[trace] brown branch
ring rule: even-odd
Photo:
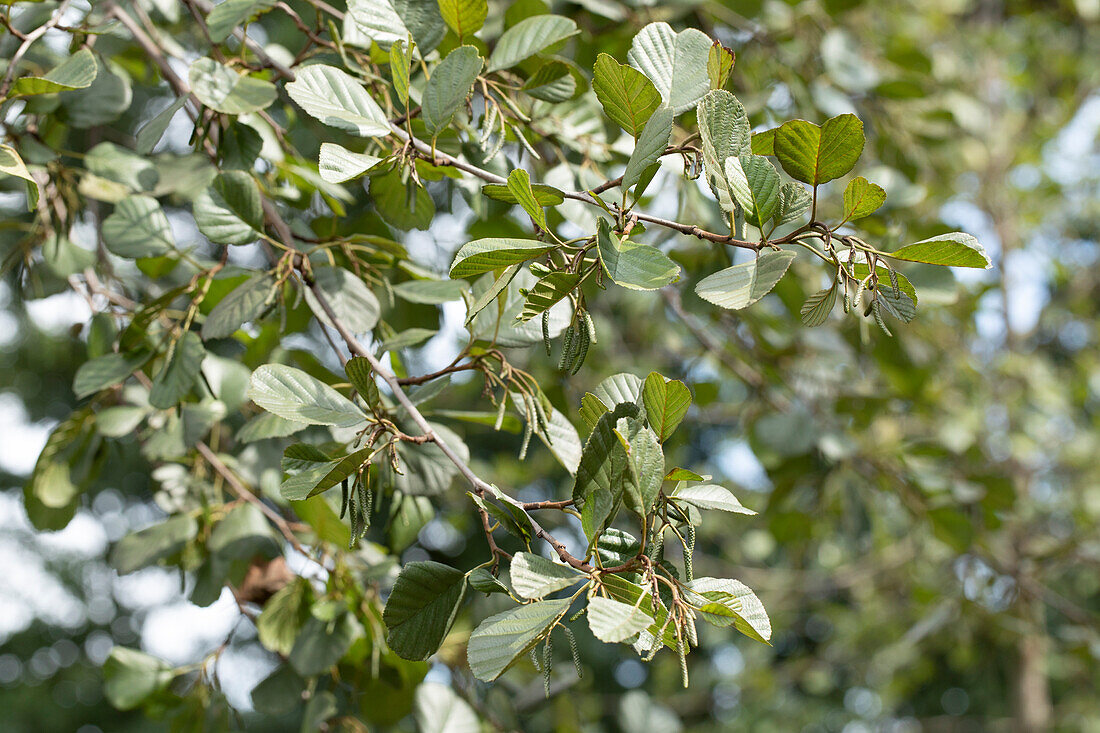
[[[263,514],[276,526],[284,537],[293,548],[307,558],[312,558],[295,536],[287,520],[277,512],[252,493],[205,442],[199,441],[196,446],[199,453],[226,482],[232,492],[239,498],[258,507]]]

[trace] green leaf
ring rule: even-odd
[[[496,594],[494,593],[507,594],[509,593],[507,586],[482,566],[471,571],[468,576],[468,586],[476,591],[488,594]]]
[[[134,709],[158,692],[166,689],[174,677],[171,667],[165,662],[152,656],[136,650],[124,647],[114,647],[103,665],[104,687],[104,695],[115,708],[125,711]]]
[[[907,295],[914,303],[918,302],[917,293],[915,288],[906,276],[895,270],[894,274],[898,283],[898,288],[901,293]],[[879,283],[879,289],[892,294],[892,285],[889,268],[877,263],[876,272]],[[852,273],[857,279],[864,280],[870,271],[865,261],[849,265]]]
[[[451,686],[436,682],[426,682],[416,687],[414,715],[419,733],[479,733],[482,729],[477,715],[471,707],[453,691]]]
[[[547,227],[545,213],[538,201],[531,186],[529,175],[526,170],[517,168],[510,173],[507,180],[507,187],[510,194],[531,218],[538,227],[544,231]]]
[[[608,568],[624,564],[637,556],[641,550],[640,542],[631,534],[613,527],[609,527],[601,534],[597,543],[596,550],[602,567]]]
[[[680,486],[674,490],[670,498],[690,504],[701,509],[714,509],[727,512],[751,515],[757,514],[756,512],[743,506],[729,490],[719,485],[706,484],[685,486]]]
[[[295,81],[288,83],[285,88],[290,97],[306,112],[326,125],[365,137],[389,135],[390,129],[386,114],[372,98],[358,80],[338,68],[321,64],[315,64],[297,69]]]
[[[81,399],[124,381],[138,368],[151,358],[148,353],[110,353],[84,362],[76,372],[73,384],[73,390],[77,398]]]
[[[648,421],[656,434],[659,442],[663,443],[669,438],[686,414],[692,402],[691,393],[683,382],[676,380],[667,380],[659,373],[653,372],[648,375],[643,386],[642,395]]]
[[[360,624],[350,612],[340,610],[334,618],[322,620],[315,615],[308,620],[300,632],[288,657],[289,665],[301,675],[307,677],[325,673],[338,663],[356,640],[362,636],[363,630]]]
[[[37,184],[16,150],[12,147],[8,145],[0,145],[0,173],[20,178],[33,184],[37,187]]]
[[[699,30],[689,28],[677,34],[666,22],[654,22],[644,27],[634,38],[628,56],[631,65],[643,72],[653,83],[667,105],[671,107],[676,115],[693,107],[710,89],[708,65],[712,40]]]
[[[843,114],[826,120],[821,126],[802,120],[792,120],[779,127],[774,138],[774,153],[785,171],[795,179],[815,186],[838,178],[851,171],[861,154],[865,143],[862,122],[853,114]]]
[[[71,126],[80,129],[85,129],[114,122],[130,108],[133,96],[129,77],[120,68],[117,73],[100,56],[97,61],[97,73],[95,81],[86,88],[59,92],[58,98],[63,108],[63,119]]]
[[[641,420],[630,418],[620,418],[616,424],[615,433],[626,454],[626,469],[624,473],[623,501],[625,506],[641,516],[647,515],[653,506],[659,494],[665,471],[664,466],[664,456],[656,435]]]
[[[725,160],[725,173],[731,191],[734,197],[745,213],[745,222],[762,230],[777,211],[780,203],[780,179],[778,173],[766,157],[746,154],[739,158],[731,157]]]
[[[743,634],[761,642],[767,643],[771,636],[771,624],[763,605],[755,594],[749,588],[739,581],[731,579],[707,578],[698,578],[689,584],[690,590],[702,595],[713,602],[702,608],[704,619],[716,625],[725,626],[731,623]]]
[[[366,358],[359,356],[353,356],[345,365],[345,371],[352,385],[368,405],[376,409],[382,405],[376,381],[376,376],[370,363]]]
[[[15,80],[9,93],[9,98],[53,93],[62,91],[87,88],[95,81],[98,69],[96,59],[92,51],[82,48],[42,77],[23,77]]]
[[[775,155],[775,138],[778,128],[771,129],[752,134],[750,147],[753,154],[760,155]]]
[[[571,63],[556,58],[541,65],[527,80],[521,88],[526,94],[538,99],[551,102],[563,102],[574,98],[584,91],[586,87],[586,80],[578,67]]]
[[[188,95],[177,98],[138,130],[136,137],[136,151],[142,155],[147,155],[152,152],[154,148],[163,136],[175,114],[186,104],[189,99]]]
[[[357,30],[385,50],[398,41],[406,41],[410,34],[424,55],[433,50],[445,36],[446,28],[437,0],[350,0],[348,4],[348,19]],[[363,47],[371,46],[368,41]]]
[[[735,64],[736,56],[732,49],[723,46],[717,39],[712,45],[709,53],[707,66],[708,76],[712,89],[720,89],[725,86]]]
[[[783,225],[800,217],[812,206],[812,197],[805,187],[796,182],[787,182],[782,185],[779,194],[779,202],[774,215],[776,225]]]
[[[639,414],[637,406],[632,404],[623,404],[600,417],[584,446],[572,493],[572,499],[580,510],[583,531],[590,542],[614,515],[622,499],[624,474],[627,469],[627,453],[615,430],[620,417]]]
[[[160,256],[170,251],[175,246],[169,221],[157,200],[146,196],[129,196],[118,203],[112,213],[102,223],[102,234],[104,243],[109,251],[120,257],[135,259]]]
[[[544,557],[527,552],[519,552],[514,555],[510,567],[510,575],[511,585],[519,596],[529,599],[539,599],[553,592],[567,588],[586,578],[586,576],[571,567],[554,562]]]
[[[602,641],[609,643],[617,643],[626,641],[653,624],[653,619],[638,607],[600,596],[594,596],[588,601],[587,614],[588,624],[594,636]]]
[[[536,240],[507,238],[487,238],[473,241],[462,246],[456,254],[449,272],[451,279],[468,278],[536,258],[555,248],[555,244]]]
[[[211,9],[206,18],[207,29],[211,40],[215,43],[220,43],[227,39],[235,27],[252,20],[275,5],[275,0],[226,0]]]
[[[661,107],[650,116],[637,140],[623,175],[622,186],[623,190],[628,190],[642,179],[643,173],[652,165],[658,162],[666,148],[672,131],[673,113],[669,107]]]
[[[228,171],[218,174],[212,185],[197,197],[192,205],[196,223],[201,233],[213,242],[221,244],[242,245],[250,244],[261,237],[264,227],[261,194],[252,176],[244,171]]]
[[[471,634],[467,649],[467,659],[473,675],[484,682],[492,682],[542,639],[565,614],[571,605],[571,599],[556,599],[537,602],[525,605],[491,616],[483,621]]]
[[[280,554],[280,545],[273,528],[259,508],[254,504],[246,502],[238,505],[216,524],[207,543],[207,550],[223,557],[249,560],[258,555],[268,558],[274,557]]]
[[[283,471],[289,475],[282,483],[280,491],[284,499],[291,501],[301,501],[324,492],[335,486],[356,473],[374,450],[370,445],[346,455],[330,459],[326,454],[316,452],[300,445],[290,445],[284,452]]]
[[[529,184],[534,198],[539,207],[556,206],[564,202],[564,197],[561,191],[551,186],[543,184]],[[496,184],[487,184],[482,186],[482,193],[486,196],[495,200],[514,205],[520,204],[519,200],[508,185]]]
[[[510,68],[536,54],[579,33],[576,23],[571,19],[563,16],[546,14],[528,17],[505,31],[498,41],[490,56],[487,71],[492,72]]]
[[[598,219],[597,246],[598,256],[606,273],[617,285],[635,290],[653,290],[661,288],[678,278],[680,267],[661,251],[651,246],[630,241],[621,241],[611,230],[610,224],[604,218]]]
[[[193,516],[186,514],[177,514],[164,521],[125,536],[112,548],[109,561],[112,567],[120,574],[127,574],[151,565],[162,559],[179,552],[183,547],[197,536],[199,526]]]
[[[980,268],[989,269],[992,265],[984,250],[975,237],[960,231],[933,237],[905,246],[894,252],[888,254],[890,258],[936,265]]]
[[[84,166],[92,173],[101,178],[122,184],[131,191],[150,191],[157,185],[159,177],[155,166],[152,161],[129,150],[109,142],[104,142],[96,145],[88,152],[84,159]]]
[[[836,304],[838,287],[835,281],[830,287],[817,292],[807,298],[800,310],[801,320],[808,327],[816,327],[822,325],[828,318]]]
[[[386,223],[398,229],[427,229],[431,224],[435,215],[435,206],[432,197],[425,188],[416,184],[411,178],[407,181],[401,181],[401,171],[395,167],[391,172],[370,176],[369,197]]]
[[[233,69],[208,58],[200,58],[191,65],[188,75],[192,91],[202,104],[218,112],[234,115],[245,114],[261,110],[269,106],[277,97],[277,89],[272,83],[246,74],[239,74]]]
[[[250,380],[249,398],[262,408],[283,418],[312,425],[327,425],[339,427],[349,427],[360,424],[366,417],[357,406],[331,387],[297,368],[276,364],[267,364],[255,369]]]
[[[696,292],[701,298],[721,307],[729,309],[739,309],[744,308],[758,301],[774,287],[784,275],[795,256],[795,252],[788,250],[777,251],[768,249],[759,254],[757,259],[722,270],[707,276],[696,285]]]
[[[545,431],[539,431],[538,436],[568,472],[575,475],[580,461],[582,450],[582,445],[576,429],[564,414],[551,407],[549,412]]]
[[[265,439],[287,437],[306,428],[307,424],[282,418],[272,413],[264,412],[251,418],[236,432],[235,439],[242,444],[246,444]]]
[[[459,611],[465,594],[466,576],[460,570],[435,562],[409,562],[402,570],[386,603],[383,620],[388,630],[386,640],[390,648],[402,658],[415,661],[428,659],[441,645]]]
[[[595,63],[592,87],[607,116],[632,136],[637,138],[652,114],[661,104],[661,95],[651,81],[643,74],[628,65],[620,64],[608,54],[600,52]]]
[[[290,654],[299,633],[309,617],[309,602],[312,592],[308,580],[299,577],[293,580],[273,595],[266,603],[256,622],[257,636],[262,645],[270,651],[285,656]]]
[[[576,288],[580,278],[579,274],[564,272],[552,272],[539,280],[528,293],[519,320],[526,322],[548,310],[567,296]]]
[[[468,286],[465,282],[450,280],[413,280],[393,286],[393,291],[395,295],[411,303],[434,305],[461,300],[464,292],[468,291]]]
[[[482,70],[484,62],[474,46],[460,46],[449,53],[434,69],[423,94],[422,107],[422,114],[429,136],[433,138],[449,125],[454,114],[465,102],[477,78]]]
[[[409,104],[410,66],[410,50],[408,45],[403,39],[392,43],[389,53],[391,77],[394,88],[402,105],[407,108]]]
[[[875,212],[885,201],[887,196],[885,190],[876,184],[870,182],[861,176],[853,179],[848,183],[843,194],[845,215],[844,222],[865,217]]]
[[[320,177],[325,181],[331,183],[340,183],[360,177],[382,162],[381,158],[366,153],[355,153],[337,144],[325,142],[321,144],[319,153],[318,170]]]
[[[206,351],[202,341],[198,334],[192,331],[185,331],[176,343],[169,359],[166,360],[161,369],[154,378],[149,394],[149,401],[152,406],[161,409],[166,409],[176,406],[188,393],[199,377],[201,365],[206,355]]]
[[[748,118],[743,106],[734,95],[723,90],[709,91],[699,102],[696,111],[704,170],[712,190],[724,211],[730,214],[734,209],[725,171],[725,161],[732,156],[737,157],[749,151],[750,129]]]
[[[313,274],[315,284],[322,292],[327,302],[337,318],[341,322],[354,333],[366,333],[372,330],[378,322],[381,307],[375,295],[359,276],[341,267],[314,267]],[[333,328],[332,322],[311,289],[305,289],[305,299],[318,320]]]
[[[488,5],[487,0],[439,0],[439,7],[440,13],[446,23],[456,34],[460,43],[481,29],[485,22],[488,12]]]
[[[306,690],[306,681],[288,665],[279,665],[254,687],[250,695],[253,708],[259,713],[266,715],[285,715],[301,706],[302,697]]]
[[[659,600],[655,602],[648,588],[644,588],[619,575],[609,574],[601,576],[602,587],[607,591],[611,598],[632,607],[637,605],[652,622],[642,633],[642,637],[649,636],[647,648],[653,645],[663,626],[664,632],[660,641],[674,649],[677,644],[676,635],[671,622],[666,626],[668,612]]]
[[[275,279],[267,273],[257,273],[225,295],[214,307],[206,317],[202,325],[201,334],[204,340],[223,338],[229,337],[239,329],[244,323],[255,320],[261,316],[274,296]]]
[[[603,380],[592,392],[593,396],[611,409],[615,408],[621,404],[629,404],[642,406],[643,380],[633,374],[624,372],[613,375]]]
[[[581,402],[581,406],[579,411],[584,422],[590,429],[594,428],[601,416],[609,411],[609,408],[598,398],[594,395],[586,392],[582,397]]]

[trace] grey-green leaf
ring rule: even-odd
[[[355,333],[367,333],[377,324],[381,308],[376,296],[359,276],[341,267],[315,267],[314,272],[314,282],[339,320]],[[331,320],[310,288],[305,289],[305,298],[311,309],[321,322],[332,327]]]
[[[725,162],[726,179],[734,197],[745,213],[745,222],[762,230],[776,212],[780,203],[780,179],[777,171],[765,157],[748,153],[740,156],[727,158]]]
[[[94,54],[88,48],[82,48],[42,77],[23,77],[15,80],[8,97],[26,96],[53,93],[68,90],[88,88],[97,76],[97,64]]]
[[[189,79],[193,93],[204,105],[218,112],[234,115],[239,115],[262,110],[274,102],[277,96],[276,87],[268,81],[239,73],[233,69],[208,58],[200,58],[192,64],[189,70]]]
[[[653,83],[667,104],[677,115],[694,106],[710,89],[708,63],[712,40],[705,34],[698,30],[690,28],[677,33],[665,22],[655,22],[644,27],[634,38],[628,56],[631,65],[643,72]]]
[[[579,32],[576,24],[572,19],[557,15],[534,15],[521,21],[504,32],[490,56],[487,71],[492,72],[509,68],[555,44],[565,40]]]
[[[363,136],[381,136],[389,134],[390,128],[386,115],[358,80],[338,68],[321,64],[314,64],[298,70],[296,79],[286,85],[286,90],[293,100],[309,114],[327,125]]]
[[[512,586],[521,597],[532,599],[539,599],[553,592],[572,586],[586,577],[571,567],[554,562],[541,556],[526,552],[519,552],[514,555],[510,567],[510,577]]]
[[[626,641],[653,623],[653,619],[638,607],[600,596],[594,596],[589,600],[587,614],[589,626],[594,636],[602,641],[609,643],[617,643]]]
[[[179,514],[142,530],[126,535],[115,545],[110,555],[110,564],[121,574],[126,574],[148,566],[182,549],[184,545],[195,538],[198,532],[198,525],[194,517],[187,514]]]
[[[201,233],[212,241],[220,244],[243,245],[249,244],[260,238],[264,226],[261,194],[254,179],[245,171],[226,171],[218,174],[211,186],[196,198],[193,204],[193,211],[196,223]]]
[[[600,218],[598,222],[597,252],[604,269],[612,280],[620,286],[635,290],[653,290],[661,288],[679,277],[680,267],[661,251],[649,245],[628,241],[622,241],[613,233],[607,220]]]
[[[192,331],[185,331],[172,350],[171,357],[166,361],[161,370],[154,378],[149,394],[149,401],[152,406],[162,409],[168,409],[178,404],[188,392],[198,378],[202,362],[207,353],[199,335]]]
[[[724,211],[728,213],[734,210],[732,197],[729,190],[724,166],[727,158],[736,157],[750,151],[750,125],[744,108],[733,94],[721,89],[708,92],[699,102],[696,109],[703,163],[708,182]]]
[[[487,238],[473,241],[462,246],[456,254],[449,273],[452,279],[467,278],[533,259],[555,248],[555,244],[535,240],[507,238]]]
[[[275,5],[275,0],[226,0],[211,9],[206,18],[207,27],[211,40],[216,43],[220,43],[228,37],[236,26],[251,20]]]
[[[428,131],[429,136],[434,137],[449,125],[454,114],[465,102],[471,91],[472,87],[483,67],[484,63],[476,48],[472,46],[462,46],[453,50],[434,68],[423,95],[422,104],[422,116]]]
[[[109,251],[118,256],[133,259],[161,256],[172,249],[174,241],[168,219],[157,200],[146,196],[130,196],[120,201],[115,207],[114,211],[103,221],[102,232],[104,243]]]
[[[808,327],[816,327],[821,325],[825,322],[836,304],[838,287],[835,281],[831,286],[809,296],[800,309],[801,321]]]
[[[321,144],[319,153],[318,170],[320,177],[325,181],[331,183],[342,183],[360,177],[382,162],[381,158],[373,155],[362,153],[355,153],[338,144],[326,142]]]
[[[696,287],[696,293],[704,299],[723,308],[740,309],[751,305],[768,293],[782,278],[795,256],[794,252],[787,250],[778,251],[764,250],[757,259],[716,272],[700,281]]]
[[[483,621],[470,636],[467,651],[467,658],[472,672],[479,679],[486,682],[494,681],[516,661],[544,637],[568,610],[571,603],[569,598],[536,602],[491,616]]]
[[[268,364],[255,369],[250,380],[249,398],[266,410],[286,419],[308,424],[347,427],[359,424],[365,419],[365,415],[357,406],[334,389],[299,369],[279,364]]]
[[[202,338],[207,339],[226,338],[234,333],[245,323],[256,319],[264,312],[273,293],[275,281],[268,273],[257,273],[223,297],[206,317],[201,330]]]
[[[756,512],[743,506],[729,490],[722,486],[710,484],[697,484],[695,485],[682,485],[673,491],[671,498],[690,504],[701,509],[714,509],[728,512],[755,516]]]

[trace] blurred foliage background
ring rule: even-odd
[[[758,128],[794,117],[817,119],[851,110],[864,121],[869,139],[862,173],[890,191],[886,207],[864,225],[887,241],[921,236],[939,221],[976,234],[994,259],[995,269],[954,279],[934,271],[911,273],[923,296],[919,318],[890,339],[851,322],[810,330],[798,324],[797,308],[819,285],[807,277],[785,279],[774,294],[747,311],[724,314],[694,298],[608,292],[595,316],[609,324],[578,377],[567,383],[539,357],[530,366],[557,404],[575,407],[585,386],[623,369],[682,376],[695,392],[697,408],[667,450],[731,483],[758,518],[709,517],[699,536],[700,574],[741,578],[762,597],[776,631],[770,648],[706,627],[684,691],[672,654],[645,666],[623,651],[581,638],[584,676],[559,680],[549,700],[535,671],[506,676],[488,695],[509,697],[514,718],[496,722],[527,731],[953,731],[1020,730],[1100,731],[1100,538],[1095,527],[1100,514],[1100,366],[1096,310],[1100,284],[1100,3],[1095,0],[845,0],[637,3],[585,0],[553,5],[599,41],[576,61],[590,67],[598,49],[623,59],[633,33],[652,19],[699,27],[737,52],[732,88]],[[23,300],[10,276],[0,289],[0,705],[5,731],[149,731],[159,725],[137,712],[119,713],[104,700],[100,668],[113,644],[138,646],[183,665],[219,652],[216,669],[231,708],[226,725],[259,726],[248,692],[273,664],[229,596],[201,611],[184,600],[190,579],[156,568],[119,578],[104,560],[110,542],[158,517],[148,465],[134,446],[119,448],[70,526],[58,533],[33,531],[24,513],[21,487],[50,426],[77,404],[69,386],[83,352],[81,301],[73,294],[43,292]],[[404,559],[432,555],[472,567],[484,555],[477,518],[456,490]],[[503,486],[527,487],[531,476],[558,475],[546,450],[515,462],[519,438],[486,430],[465,433],[476,463]],[[462,238],[450,219],[415,237],[419,250],[443,263]],[[713,252],[675,254],[688,273],[707,272]],[[262,719],[264,730],[297,729],[300,714]],[[282,15],[264,21],[269,39],[296,31]],[[567,496],[569,487],[543,483],[517,495]],[[150,13],[170,14],[167,0],[136,0]],[[22,206],[22,197],[4,194],[0,206]],[[0,56],[11,54],[14,38],[2,37]]]

